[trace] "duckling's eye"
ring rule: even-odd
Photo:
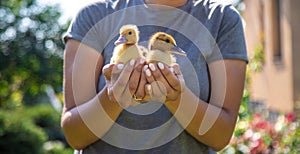
[[[170,40],[168,39],[165,40],[166,43],[170,43]]]
[[[131,31],[127,34],[132,35],[132,32]]]

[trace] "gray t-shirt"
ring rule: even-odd
[[[159,8],[144,4],[144,0],[107,0],[90,5],[82,9],[74,19],[71,24],[68,31],[64,37],[65,42],[69,38],[78,40],[92,47],[100,52],[104,58],[105,64],[108,64],[114,47],[114,41],[118,38],[119,29],[122,25],[129,24],[133,24],[137,25],[140,31],[140,44],[146,47],[150,36],[156,32],[163,31],[173,35],[177,43],[177,45],[187,53],[187,57],[180,56],[176,56],[177,62],[180,66],[187,86],[202,100],[209,102],[210,94],[210,85],[209,74],[207,64],[222,58],[227,59],[237,59],[248,61],[247,56],[242,23],[240,16],[236,10],[230,5],[222,4],[221,1],[213,0],[190,0],[182,6],[177,8]],[[85,153],[170,153],[209,153],[209,147],[193,138],[177,121],[165,106],[158,102],[150,102],[122,111],[116,122],[108,132],[103,137],[80,152]],[[104,76],[100,74],[99,91],[105,86]]]

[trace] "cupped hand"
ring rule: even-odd
[[[139,104],[140,103],[146,102],[150,100],[150,97],[146,95],[145,89],[146,85],[146,78],[142,71],[145,61],[142,59],[138,59],[137,61],[133,60],[125,64],[108,64],[104,66],[102,72],[104,75],[106,79],[106,85],[108,89],[108,94],[111,101],[114,101],[120,104],[123,108],[127,108],[130,106],[134,106]]]
[[[148,64],[150,65],[145,65],[143,70],[146,75],[146,77],[147,81],[151,84],[151,88],[147,88],[149,95],[151,95],[151,99],[157,101],[163,102],[164,103],[170,101],[175,101],[179,99],[183,90],[185,87],[185,82],[182,74],[181,73],[180,69],[178,64],[175,64],[171,67],[170,68],[166,65],[160,62],[156,63],[158,64],[152,63]]]

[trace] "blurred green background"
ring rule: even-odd
[[[60,127],[60,117],[62,102],[63,52],[64,45],[61,39],[62,34],[66,31],[69,21],[63,24],[57,23],[61,13],[58,5],[49,6],[45,5],[39,5],[36,0],[1,0],[0,11],[0,153],[5,154],[24,154],[28,153],[32,154],[47,153],[72,153],[66,142]]]

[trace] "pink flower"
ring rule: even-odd
[[[285,115],[286,120],[289,122],[289,123],[294,121],[295,119],[295,114],[292,112]]]
[[[243,139],[247,140],[248,139],[252,137],[254,133],[251,129],[248,129],[243,135]]]
[[[263,142],[262,138],[259,138],[255,140],[251,143],[250,147],[251,146],[250,154],[251,153],[259,153],[266,149],[266,147]]]
[[[256,128],[264,130],[268,128],[268,123],[265,121],[261,121],[257,122],[254,126]]]

